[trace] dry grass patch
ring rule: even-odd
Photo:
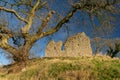
[[[89,57],[85,57],[86,56],[82,57],[65,57],[53,58],[49,58],[37,59],[29,60],[26,67],[25,68],[26,70],[20,72],[15,74],[4,74],[0,73],[0,80],[120,80],[120,59],[114,59],[108,58],[106,60],[104,56],[104,58],[99,56]]]

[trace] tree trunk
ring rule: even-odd
[[[13,57],[13,61],[14,59],[15,63],[9,66],[4,67],[7,68],[7,72],[10,73],[16,73],[22,71],[22,69],[26,67],[28,59],[29,59],[29,52],[32,46],[33,45],[27,44],[25,45],[14,52]]]
[[[15,54],[14,56],[13,54],[13,59],[16,63],[21,62],[26,63],[26,62],[29,58],[29,53],[31,46],[32,45],[26,45],[16,51]]]

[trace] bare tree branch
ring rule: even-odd
[[[34,4],[31,4],[34,2],[32,0],[22,1],[17,1],[15,0],[16,3],[10,5],[16,6],[20,6],[23,5],[28,6],[32,8],[34,7]],[[40,2],[40,4],[38,8],[39,9],[45,5],[46,5],[47,2],[46,1],[42,2],[40,1],[42,0],[38,1]]]
[[[88,0],[90,1],[86,1],[84,4],[82,9],[92,14],[94,14],[95,11],[100,12],[100,9],[106,10],[112,12],[114,11],[115,13],[115,9],[112,7],[116,4],[118,3],[116,2],[120,2],[120,1],[114,0],[109,1],[111,0],[103,0],[98,1],[94,0]],[[78,5],[81,5],[79,2]],[[101,1],[101,3],[99,2]]]
[[[28,43],[32,44],[38,40],[40,38],[47,36],[56,32],[61,28],[63,24],[67,23],[69,20],[74,14],[78,9],[81,9],[79,8],[81,7],[77,6],[72,8],[74,9],[71,11],[59,22],[56,27],[48,31],[35,35],[31,37],[29,37],[28,42]],[[41,29],[41,30],[45,27],[43,27],[39,29]],[[46,16],[45,20],[47,18]],[[39,30],[38,33],[40,32]]]
[[[8,9],[4,7],[0,6],[0,10],[1,10],[12,13],[20,20],[26,23],[27,23],[29,22],[25,19],[19,16],[19,15],[16,11],[12,9]]]
[[[14,55],[14,51],[16,51],[18,50],[13,47],[9,45],[8,40],[8,39],[11,37],[5,34],[1,34],[0,32],[0,39],[1,39],[0,43],[0,47],[5,50],[9,52],[12,52],[10,53]]]
[[[75,8],[70,12],[58,23],[56,27],[50,30],[36,35],[32,36],[28,36],[28,40],[27,38],[28,41],[26,41],[27,43],[32,45],[33,43],[34,45],[34,41],[35,42],[39,39],[43,37],[47,36],[56,32],[61,28],[63,24],[68,22],[69,20],[77,10],[79,8]],[[44,28],[44,27],[43,26],[43,28]],[[39,33],[39,32],[38,31],[38,33]]]
[[[13,47],[8,43],[8,39],[12,37],[13,37],[13,32],[12,32],[7,28],[3,25],[0,25],[0,47],[8,52],[9,52],[14,55],[15,55],[14,52],[18,50],[17,49]]]
[[[98,5],[94,5],[89,3],[88,2],[82,5],[82,3],[78,3],[74,5],[73,6],[74,9],[69,13],[68,14],[68,15],[61,20],[57,25],[56,27],[48,31],[44,32],[39,36],[42,37],[52,34],[56,32],[61,28],[63,24],[69,21],[69,20],[78,9],[85,9],[86,7],[86,10],[89,6],[91,11],[94,7],[94,9],[98,9],[99,8],[100,9],[101,8],[105,9],[107,6],[114,5],[116,2],[116,0],[111,3],[112,4],[106,5],[106,4],[102,6]]]
[[[35,13],[39,6],[40,2],[40,0],[37,0],[37,2],[31,10],[30,13],[28,21],[28,24],[24,26],[21,30],[23,34],[25,33],[29,33],[29,29],[30,29],[33,22],[33,21],[35,14]]]
[[[46,17],[46,19],[45,17],[42,21],[42,23],[38,31],[38,34],[41,34],[43,29],[45,28],[50,20],[50,19],[55,12],[54,11],[50,11]]]
[[[35,42],[40,38],[47,36],[56,32],[61,28],[63,24],[69,21],[69,20],[77,10],[77,8],[74,8],[73,10],[66,15],[66,17],[65,17],[58,23],[56,27],[48,31],[44,32],[40,34],[38,34],[32,37],[30,37],[29,43],[34,43]]]
[[[43,33],[43,36],[46,36],[52,34],[56,32],[61,28],[63,24],[68,22],[69,20],[77,10],[77,8],[75,8],[69,13],[68,14],[68,15],[61,20],[57,25],[56,27],[48,31]]]
[[[0,23],[0,33],[3,34],[7,34],[8,36],[12,36],[13,34],[13,32],[6,27],[4,26],[6,25],[1,25]]]

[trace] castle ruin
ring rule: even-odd
[[[54,40],[51,40],[48,44],[46,48],[45,58],[46,57],[61,57],[59,56],[66,57],[71,57],[86,56],[91,56],[92,55],[92,51],[91,47],[90,40],[83,31],[82,33],[79,33],[73,36],[68,38],[64,43],[64,50],[61,49],[63,44],[62,41],[54,42]]]

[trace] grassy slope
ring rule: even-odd
[[[34,59],[29,61],[27,66],[25,70],[15,74],[15,73],[12,74],[0,73],[0,80],[120,80],[120,59],[112,59],[105,57],[80,57],[78,58],[54,58]]]

